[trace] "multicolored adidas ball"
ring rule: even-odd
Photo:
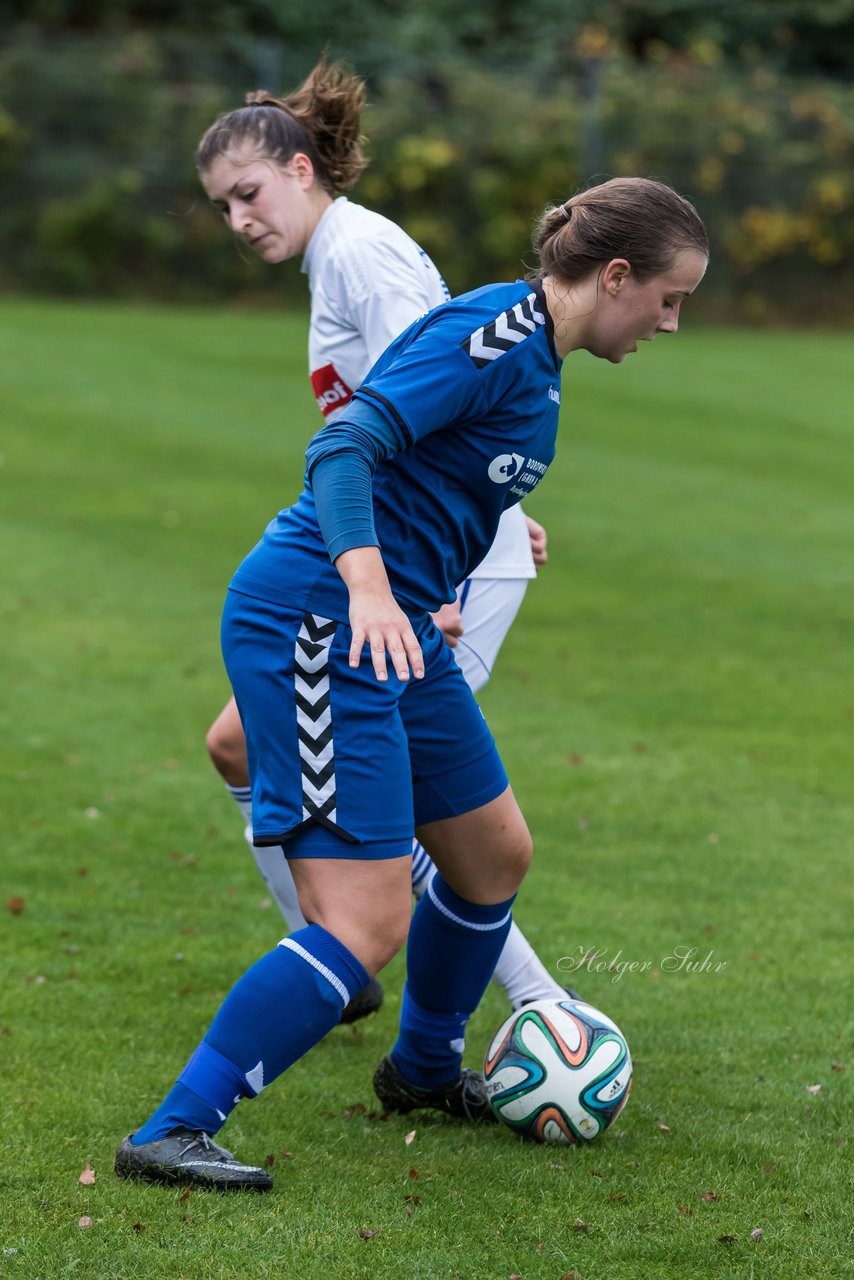
[[[492,1108],[500,1120],[521,1135],[542,1142],[576,1143],[592,1140],[613,1123],[626,1103],[632,1085],[632,1065],[628,1044],[616,1024],[599,1010],[582,1001],[568,998],[532,1002],[512,1014],[495,1034],[485,1058],[484,1076]]]

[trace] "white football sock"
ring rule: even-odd
[[[252,827],[247,827],[245,833],[259,871],[273,896],[291,933],[307,927],[307,923],[301,912],[296,888],[289,867],[287,859],[281,846],[255,847],[252,843]]]
[[[226,789],[233,798],[243,817],[245,823],[249,824],[251,829],[252,817],[252,812],[251,789],[249,786],[241,787],[232,786],[226,783]]]
[[[300,910],[297,892],[282,846],[257,847],[253,845],[251,794],[250,787],[232,787],[226,783],[226,788],[232,796],[247,824],[243,833],[249,845],[259,871],[275,900],[290,932],[305,928],[307,923]]]
[[[416,900],[420,899],[426,890],[427,886],[435,871],[435,865],[427,852],[417,839],[413,839],[412,868],[412,891]]]
[[[514,1010],[533,1000],[558,998],[565,997],[565,988],[550,975],[517,925],[513,923],[493,975],[493,981],[504,988]]]

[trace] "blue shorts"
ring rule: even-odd
[[[347,665],[352,634],[348,625],[229,590],[221,623],[223,654],[246,735],[251,783],[254,843],[258,846],[285,844],[288,857],[385,858],[410,855],[415,826],[467,813],[497,798],[509,785],[489,728],[448,646],[429,616],[416,630],[425,658],[425,678],[400,682],[391,669],[386,683],[377,681],[366,644],[358,669]]]

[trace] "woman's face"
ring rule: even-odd
[[[660,333],[673,333],[677,331],[681,304],[697,287],[705,275],[708,259],[700,250],[688,249],[679,252],[672,266],[668,271],[641,284],[635,278],[627,261],[620,259],[611,260],[599,278],[597,303],[589,328],[587,347],[592,353],[613,363],[621,363],[628,354],[635,352],[639,341],[651,341]]]
[[[310,161],[299,152],[284,169],[267,158],[251,158],[227,154],[218,157],[200,179],[211,201],[221,212],[228,227],[260,257],[269,263],[279,263],[303,254],[322,212],[317,199],[318,188]]]

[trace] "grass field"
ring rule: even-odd
[[[850,345],[846,336],[691,332],[642,351],[617,371],[582,355],[565,365],[559,458],[529,509],[550,529],[550,563],[532,588],[483,701],[538,849],[516,916],[548,965],[619,1021],[634,1051],[636,1088],[615,1129],[585,1150],[520,1144],[508,1130],[471,1131],[437,1118],[372,1120],[371,1070],[394,1036],[403,975],[399,959],[386,971],[387,1007],[365,1026],[337,1030],[254,1104],[238,1108],[222,1138],[243,1160],[270,1161],[277,1187],[269,1197],[224,1196],[121,1183],[111,1173],[115,1143],[148,1115],[189,1055],[235,977],[282,934],[242,840],[237,813],[207,764],[203,733],[228,693],[218,649],[218,616],[230,572],[277,508],[296,496],[316,412],[305,377],[304,322],[281,315],[60,306],[6,301],[0,307],[2,592],[2,888],[0,1276],[30,1280],[333,1278],[520,1280],[851,1276],[852,842],[854,436],[843,373]],[[492,990],[470,1026],[469,1061],[475,1065],[506,1008]],[[694,948],[694,971],[669,958]],[[87,1161],[97,1180],[78,1182]]]

